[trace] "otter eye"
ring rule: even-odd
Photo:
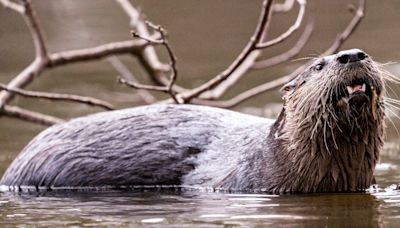
[[[322,62],[318,64],[313,68],[316,68],[314,69],[318,71],[322,70],[325,64],[325,63]]]

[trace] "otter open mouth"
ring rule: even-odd
[[[353,106],[361,106],[365,103],[371,100],[372,94],[372,89],[369,83],[366,82],[361,80],[357,80],[359,81],[353,81],[346,86],[346,90],[344,96],[341,98],[347,100],[348,103]]]
[[[342,98],[349,99],[353,97],[359,96],[363,96],[371,98],[372,94],[372,87],[369,82],[363,79],[359,78],[357,79],[349,80],[343,83],[339,92],[339,98]]]
[[[366,83],[361,84],[363,85],[359,84],[353,84],[346,87],[349,95],[351,95],[359,93],[366,93],[367,85]]]
[[[348,106],[343,104],[348,104],[355,108],[357,107],[361,107],[366,103],[372,100],[372,88],[370,84],[366,81],[362,79],[353,79],[353,80],[345,82],[337,91],[336,102],[338,102],[339,103],[335,103],[340,106],[347,107]]]

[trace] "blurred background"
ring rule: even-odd
[[[216,0],[170,0],[166,1],[152,0],[134,0],[133,5],[141,9],[149,20],[156,24],[160,24],[168,31],[169,39],[177,57],[179,74],[178,84],[188,87],[194,87],[211,78],[227,67],[241,51],[254,31],[260,12],[261,0],[234,0],[230,1]],[[109,42],[130,39],[129,18],[114,1],[104,0],[89,1],[67,0],[42,0],[33,2],[42,25],[51,52],[90,47]],[[117,73],[106,60],[68,65],[45,71],[39,78],[29,85],[29,89],[53,92],[70,93],[92,96],[109,101],[119,108],[136,106],[142,104],[135,91],[116,83]],[[358,1],[342,0],[335,1],[322,0],[309,2],[307,16],[315,18],[315,30],[309,42],[296,60],[268,69],[249,73],[223,98],[228,98],[256,85],[289,73],[304,62],[301,57],[317,57],[332,43],[338,33],[345,28],[353,15],[348,9],[352,4],[357,6]],[[400,70],[400,65],[396,63],[400,60],[400,27],[400,2],[395,0],[368,1],[366,15],[360,26],[341,49],[360,48],[366,51],[377,61],[382,63],[393,62],[386,68],[397,76]],[[10,10],[0,8],[0,82],[6,83],[28,65],[34,57],[34,51],[30,34],[21,16]],[[45,127],[5,117],[0,117],[0,174],[29,140]],[[43,101],[21,98],[17,98],[12,102],[26,108],[66,118],[70,118],[102,110],[85,105]],[[261,115],[274,116],[281,101],[279,93],[275,91],[261,95],[239,106],[236,110]],[[283,32],[293,23],[297,15],[297,6],[292,12],[274,15],[268,37],[271,39]],[[301,33],[301,29],[286,42],[265,51],[266,57],[273,56],[291,48]],[[122,56],[122,60],[126,63],[134,74],[143,81],[147,80],[145,73],[131,56]],[[388,144],[395,150],[394,155],[397,160],[398,136],[393,126],[389,125]],[[163,60],[167,61],[164,49],[157,48]],[[161,99],[164,95],[157,94]],[[397,86],[391,85],[397,91]]]

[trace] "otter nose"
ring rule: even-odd
[[[346,64],[348,63],[360,61],[365,59],[369,56],[366,53],[359,49],[350,49],[352,50],[347,50],[339,52],[337,55],[337,61],[342,64]]]

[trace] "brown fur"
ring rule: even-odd
[[[269,136],[269,142],[273,145],[271,149],[273,156],[270,160],[274,163],[266,172],[265,176],[282,178],[273,178],[266,191],[279,192],[324,192],[361,191],[369,187],[373,182],[373,172],[383,146],[384,124],[384,111],[383,102],[384,86],[381,74],[376,64],[370,59],[344,65],[336,61],[322,58],[325,66],[322,70],[316,70],[319,61],[282,89],[285,102],[282,112]],[[346,92],[346,86],[353,82],[366,82],[370,85],[368,95],[364,94],[351,97],[344,96]]]

